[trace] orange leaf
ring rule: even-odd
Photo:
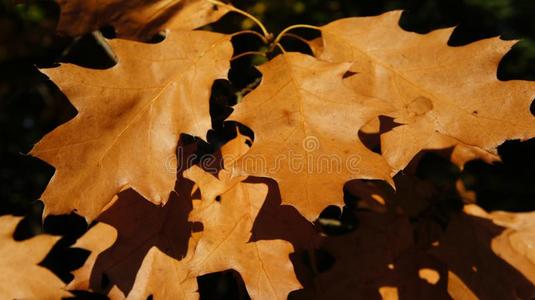
[[[462,47],[451,47],[446,44],[453,29],[442,29],[423,35],[402,30],[398,24],[401,12],[396,11],[373,17],[340,19],[322,27],[324,46],[320,58],[335,62],[353,62],[352,71],[360,73],[348,78],[347,82],[360,93],[382,99],[391,105],[391,109],[383,112],[402,125],[381,136],[382,152],[389,163],[396,171],[403,169],[420,150],[455,147],[458,152],[454,160],[460,164],[474,158],[482,158],[487,161],[497,161],[496,147],[508,139],[527,139],[535,136],[535,118],[530,112],[530,105],[535,96],[535,83],[526,81],[499,81],[496,76],[497,67],[502,57],[515,42],[494,38],[478,41]]]
[[[476,295],[480,299],[532,299],[535,295],[535,286],[533,282],[533,262],[530,262],[529,253],[522,253],[521,248],[510,248],[510,245],[501,243],[514,231],[496,225],[487,219],[460,213],[451,216],[447,229],[437,244],[430,249],[429,253],[448,266],[448,268],[455,276],[449,275],[448,291],[452,297],[463,295],[468,299],[472,299],[470,295]],[[525,229],[524,233],[519,233],[520,237],[525,238],[530,229]],[[520,246],[529,245],[529,239],[523,239]],[[471,210],[465,207],[465,212]],[[467,207],[474,208],[472,204]]]
[[[238,104],[231,118],[248,126],[255,132],[255,140],[251,149],[246,155],[236,162],[236,168],[247,174],[274,178],[280,186],[283,204],[289,204],[297,208],[308,220],[313,221],[325,207],[331,204],[343,206],[343,185],[347,180],[361,178],[390,180],[390,169],[382,157],[368,150],[360,141],[357,135],[359,128],[375,117],[382,108],[381,101],[359,95],[343,84],[342,77],[349,67],[347,63],[337,64],[327,63],[299,53],[288,53],[278,56],[259,68],[263,75],[262,83]]]
[[[233,269],[240,273],[245,283],[250,296],[254,299],[286,299],[289,292],[302,287],[295,276],[289,254],[294,250],[290,242],[279,240],[270,240],[250,241],[253,224],[267,194],[267,186],[263,184],[255,184],[237,183],[232,180],[221,182],[215,177],[194,166],[185,172],[185,177],[189,178],[198,184],[203,196],[207,190],[209,195],[213,195],[212,189],[215,185],[204,177],[209,175],[214,181],[218,181],[228,187],[221,195],[220,201],[203,197],[203,200],[194,202],[194,208],[190,216],[190,220],[203,223],[203,231],[193,235],[197,243],[191,265],[194,273],[199,275]]]
[[[56,0],[61,8],[61,12],[57,30],[62,34],[74,36],[81,35],[109,25],[114,26],[116,32],[119,37],[143,40],[148,40],[163,29],[185,30],[197,28],[213,22],[217,20],[229,11],[223,7],[217,7],[205,0],[156,0],[152,1],[140,0],[112,0],[98,1],[76,0]]]
[[[500,257],[518,270],[535,285],[535,212],[525,213],[514,213],[499,211],[488,213],[474,204],[464,206],[465,213],[490,220],[494,223],[505,228],[503,232],[492,240],[491,245],[491,249]]]
[[[191,205],[190,193],[192,184],[188,180],[176,187],[180,191],[173,195],[164,207],[154,206],[132,190],[128,190],[119,194],[118,200],[96,219],[101,222],[89,230],[74,246],[89,250],[91,254],[82,267],[74,272],[75,278],[69,285],[70,289],[90,290],[108,295],[112,299],[122,298],[135,299],[145,299],[152,294],[157,299],[197,299],[195,276],[189,272],[189,264],[195,245],[190,238],[192,224],[187,220]]]
[[[22,241],[16,241],[12,239],[17,225],[22,218],[11,216],[1,216],[0,222],[0,298],[5,299],[60,299],[71,295],[65,290],[65,284],[50,271],[38,265],[45,257],[59,238],[54,236],[46,235],[39,235],[30,239]]]
[[[110,43],[119,57],[119,63],[109,70],[92,70],[65,63],[57,68],[41,70],[57,84],[79,111],[76,117],[47,135],[34,148],[30,153],[55,166],[56,172],[42,197],[45,204],[45,212],[55,214],[68,213],[75,210],[89,219],[94,219],[112,200],[115,194],[130,187],[155,204],[165,203],[175,183],[177,166],[176,152],[179,135],[183,133],[204,137],[211,126],[209,111],[210,89],[214,80],[226,76],[232,51],[229,36],[209,32],[177,31],[169,34],[164,42],[157,44],[145,44],[121,40],[111,40]]]

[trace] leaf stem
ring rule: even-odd
[[[273,44],[280,49],[283,55],[284,54],[286,53],[286,51],[283,46],[279,43],[278,42]]]
[[[231,58],[231,61],[233,61],[242,57],[250,55],[257,55],[265,57],[267,57],[266,53],[257,51],[249,51],[237,55]]]
[[[295,24],[297,25],[293,25],[286,28],[278,34],[273,43],[274,44],[278,44],[284,35],[288,33],[290,31],[294,29],[301,28],[313,29],[316,30],[321,31],[321,28],[317,26],[304,24]]]
[[[261,80],[261,78],[256,78],[255,81],[254,81],[241,90],[236,92],[235,94],[237,103],[240,103],[245,95],[253,90],[260,84]]]
[[[105,50],[106,54],[116,62],[119,60],[111,47],[108,43],[105,38],[100,31],[93,31],[91,34],[94,38],[98,44],[100,46]]]
[[[252,15],[244,11],[229,4],[216,0],[205,0],[215,5],[225,7],[230,10],[240,14],[250,19],[257,24],[260,28],[263,34],[265,39],[268,40],[270,39],[271,35],[263,24],[262,22]]]
[[[243,34],[251,34],[256,36],[260,38],[264,44],[269,44],[269,42],[266,38],[266,37],[256,31],[250,30],[241,30],[243,31],[236,32],[230,35],[232,36],[232,37]]]
[[[286,37],[293,38],[297,40],[302,41],[304,43],[309,44],[309,41],[302,37],[296,34],[290,33],[285,33],[283,37],[282,35],[281,41],[282,39],[282,38]]]
[[[285,33],[281,38],[281,40],[285,37],[293,38],[300,41],[304,43],[311,49],[312,49],[312,46],[311,46],[309,41],[302,37],[296,34],[290,33]]]

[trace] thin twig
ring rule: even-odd
[[[304,38],[296,34],[291,33],[287,32],[289,33],[284,33],[286,34],[282,37],[288,37],[293,38],[302,42],[306,44],[310,47],[310,42]]]
[[[93,31],[91,34],[94,38],[100,47],[105,50],[106,54],[116,62],[118,61],[116,55],[104,36],[103,36],[101,32],[97,30],[98,31]]]
[[[283,55],[284,54],[286,53],[286,51],[282,45],[278,42],[273,44],[280,49]]]
[[[231,58],[231,61],[233,61],[237,59],[241,58],[245,56],[252,55],[257,55],[265,57],[267,57],[266,53],[258,51],[249,51],[237,55]]]
[[[288,32],[294,29],[300,28],[304,28],[317,30],[321,31],[321,28],[317,26],[312,25],[300,24],[295,24],[297,25],[293,25],[286,28],[278,34],[273,43],[275,44],[279,43],[281,38]]]
[[[216,0],[205,0],[215,5],[225,7],[230,10],[243,15],[244,16],[250,19],[258,25],[263,33],[265,38],[269,40],[271,35],[261,21],[260,22],[257,18],[250,14],[244,11],[229,4]]]
[[[255,31],[251,30],[244,30],[231,34],[232,37],[243,34],[251,34],[256,36],[260,38],[264,44],[268,44],[269,42],[263,35]]]
[[[261,80],[261,78],[257,78],[256,80],[251,83],[246,86],[246,87],[235,93],[237,100],[236,98],[237,103],[240,103],[245,95],[253,90],[260,84]]]

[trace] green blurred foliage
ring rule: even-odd
[[[24,1],[2,0],[0,3],[0,63],[5,63],[10,61],[43,55],[45,51],[53,46],[54,40],[53,31],[56,25],[56,21],[58,10],[54,4],[47,1]]]

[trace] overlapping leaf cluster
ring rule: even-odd
[[[90,221],[99,221],[74,246],[92,251],[82,268],[76,271],[74,280],[63,288],[52,278],[47,286],[29,284],[12,297],[9,287],[0,286],[3,295],[16,298],[36,296],[45,291],[54,295],[76,290],[92,290],[116,299],[198,299],[197,276],[232,269],[240,274],[252,299],[285,299],[293,290],[292,296],[306,298],[334,296],[370,299],[420,299],[531,298],[535,295],[534,220],[533,214],[486,213],[467,200],[463,211],[449,215],[449,225],[442,228],[435,223],[416,224],[430,240],[415,239],[411,219],[425,223],[428,207],[440,196],[424,181],[399,173],[423,150],[450,149],[450,160],[459,166],[471,160],[499,161],[496,148],[506,140],[535,137],[535,119],[529,109],[535,94],[535,83],[524,81],[499,81],[496,76],[497,64],[515,42],[492,38],[460,47],[447,46],[452,29],[439,30],[423,35],[404,31],[398,26],[400,11],[373,17],[342,19],[318,28],[322,38],[310,42],[314,55],[284,52],[257,68],[263,74],[260,84],[237,104],[229,118],[253,130],[254,140],[239,133],[219,150],[225,164],[211,172],[177,159],[177,152],[190,150],[179,141],[182,134],[205,138],[211,127],[209,103],[214,80],[226,78],[234,51],[229,35],[193,29],[216,20],[233,7],[209,0],[135,1],[112,0],[97,4],[84,1],[59,1],[62,9],[59,32],[76,35],[112,24],[119,38],[108,41],[119,62],[110,69],[96,70],[68,64],[42,71],[56,84],[78,110],[77,116],[45,136],[30,153],[57,168],[42,198],[46,215],[76,212]],[[348,193],[359,196],[368,209],[355,214],[360,223],[356,231],[336,237],[322,237],[311,225],[328,205],[344,206],[344,184]],[[337,260],[325,273],[315,270],[309,278],[297,277],[290,254],[304,250],[312,251],[320,246]],[[357,136],[360,130],[380,137],[380,153],[375,152]],[[335,157],[342,167],[328,170],[317,167],[323,157]],[[299,171],[281,160],[281,155],[290,153],[301,160]],[[142,43],[161,30],[167,29],[165,40],[156,44]],[[11,240],[0,251],[25,255],[12,249]],[[385,181],[384,186],[358,181],[363,179]],[[1,228],[13,229],[13,220],[7,218]],[[38,248],[51,248],[49,236]],[[15,271],[22,276],[37,265]]]

